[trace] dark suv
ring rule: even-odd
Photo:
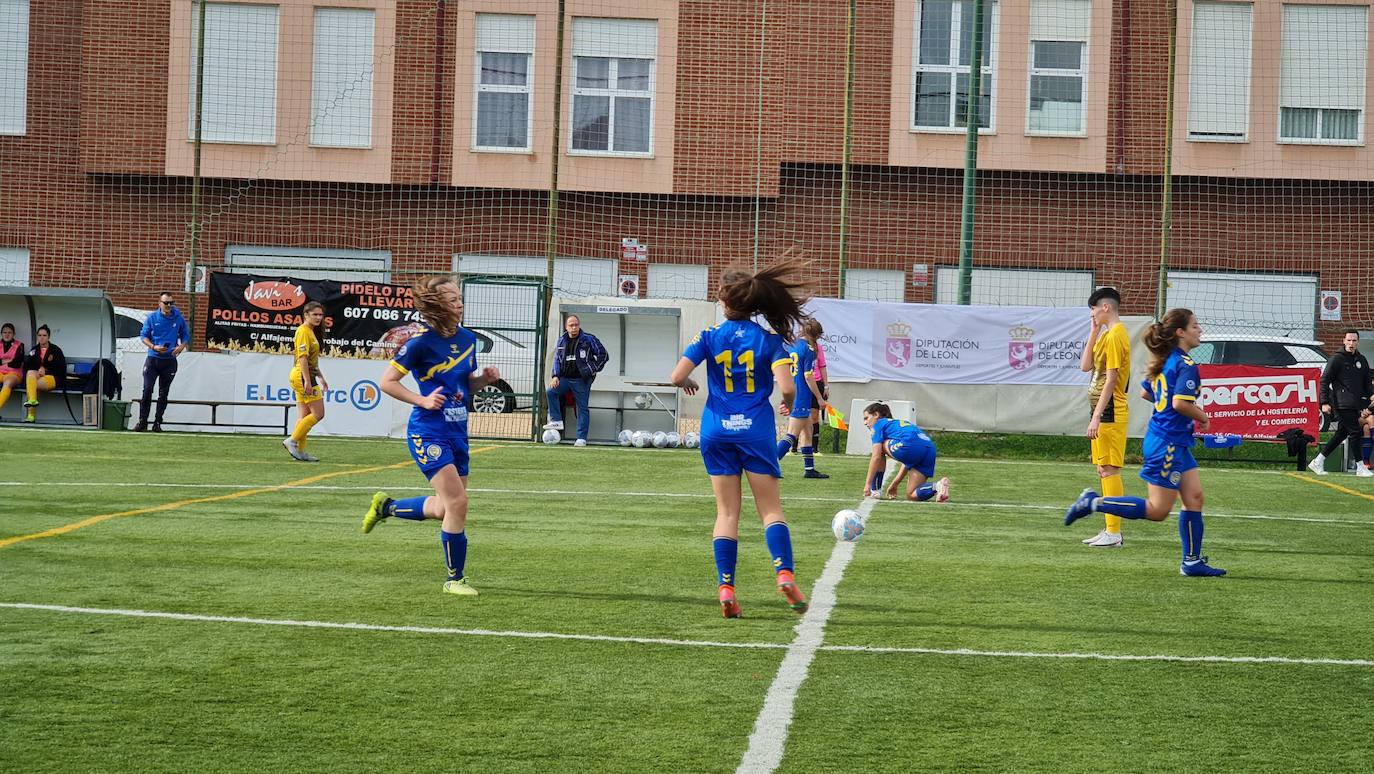
[[[1204,333],[1204,340],[1189,353],[1195,362],[1203,364],[1239,365],[1285,368],[1324,368],[1328,360],[1320,341],[1257,335],[1233,334],[1218,334],[1210,337]],[[1323,432],[1329,429],[1330,418],[1323,413],[1320,418],[1320,427]]]

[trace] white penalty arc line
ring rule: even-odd
[[[657,645],[698,648],[729,648],[753,650],[784,650],[790,646],[782,643],[734,642],[543,632],[531,632],[337,622],[164,612],[133,609],[114,609],[28,603],[0,602],[0,609],[166,620],[197,623],[219,623],[374,632],[391,632],[449,636],[469,636]],[[1149,655],[1002,651],[849,645],[822,645],[819,651],[867,654],[898,654],[994,658],[1026,658],[1142,662],[1185,662],[1231,664],[1265,664],[1374,667],[1374,660],[1348,659],[1241,656],[1184,656],[1160,654]]]
[[[837,603],[837,588],[854,554],[855,542],[837,541],[819,579],[813,588],[809,608],[796,628],[796,636],[787,649],[774,680],[770,685],[762,707],[749,738],[748,746],[736,770],[737,774],[756,774],[773,772],[781,764],[799,690],[806,678],[811,664],[823,644],[825,626]],[[867,497],[856,509],[865,522],[878,501]]]

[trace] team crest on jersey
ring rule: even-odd
[[[912,342],[909,336],[911,329],[910,325],[899,321],[891,323],[887,326],[888,336],[885,347],[886,360],[889,365],[898,368],[903,368],[909,361],[913,350]]]
[[[431,459],[437,459],[441,456],[442,452],[441,448],[436,444],[429,444],[425,449],[425,456]]]
[[[1178,485],[1181,479],[1181,472],[1175,471],[1169,475],[1169,479],[1170,483],[1174,485]]]
[[[1035,343],[1033,339],[1035,330],[1024,325],[1018,325],[1008,330],[1010,340],[1008,344],[1008,364],[1014,371],[1022,371],[1034,365],[1034,357]]]

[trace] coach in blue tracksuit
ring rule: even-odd
[[[141,398],[139,420],[134,429],[140,432],[147,430],[152,393],[155,382],[158,387],[157,411],[152,428],[153,432],[161,432],[161,426],[166,408],[170,386],[177,372],[177,357],[191,341],[189,327],[184,317],[176,307],[171,293],[163,292],[160,297],[158,310],[149,314],[141,330],[141,339],[148,348],[143,371],[144,384]]]
[[[580,320],[576,315],[569,315],[565,322],[565,333],[558,338],[553,361],[553,375],[547,392],[549,420],[544,429],[564,430],[561,401],[566,393],[573,392],[577,414],[577,439],[574,446],[586,446],[589,424],[588,406],[592,381],[609,359],[604,347],[595,336],[581,329]]]

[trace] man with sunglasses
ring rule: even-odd
[[[160,297],[158,310],[148,315],[141,331],[141,339],[148,348],[143,371],[144,384],[141,398],[139,419],[134,430],[140,432],[147,430],[152,393],[155,382],[158,387],[157,411],[152,428],[152,432],[161,432],[170,386],[177,372],[177,357],[185,348],[190,340],[189,327],[184,317],[176,307],[171,293],[163,292]]]

